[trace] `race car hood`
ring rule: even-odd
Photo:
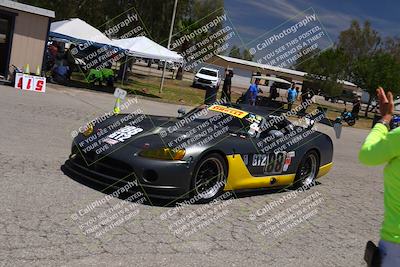
[[[110,148],[105,149],[102,152],[101,147],[104,145],[112,148],[111,151],[130,149],[130,151],[136,151],[147,148],[175,147],[194,136],[188,133],[192,132],[199,123],[193,121],[189,123],[183,123],[178,118],[174,118],[158,116],[143,115],[143,117],[137,116],[131,119],[126,119],[127,113],[113,116],[101,123],[94,125],[93,132],[90,136],[78,135],[73,142],[83,151],[88,151],[88,147],[93,147],[90,151],[93,150],[99,152],[98,154],[110,153]],[[92,138],[97,135],[99,138]],[[93,142],[88,141],[90,138]],[[98,144],[93,145],[94,142]],[[214,139],[218,140],[219,138]]]

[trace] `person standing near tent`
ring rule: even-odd
[[[367,137],[359,153],[359,159],[361,163],[371,166],[386,164],[384,171],[384,218],[380,233],[381,239],[379,243],[379,253],[381,260],[382,267],[389,267],[400,266],[400,128],[391,130],[389,125],[392,120],[394,112],[394,104],[392,92],[385,93],[384,88],[378,88],[377,91],[381,120],[376,124]]]
[[[231,103],[231,86],[233,74],[233,71],[231,70],[226,69],[225,72],[225,77],[223,86],[221,99],[222,99],[229,103],[230,101]]]
[[[295,83],[292,83],[290,88],[288,90],[287,97],[288,109],[289,111],[292,110],[293,103],[294,103],[298,95],[295,87]]]
[[[256,105],[257,96],[259,92],[262,92],[259,88],[258,86],[260,82],[260,79],[255,79],[255,82],[252,84],[250,86],[246,93],[246,104],[248,104],[254,106]]]
[[[301,104],[301,108],[298,112],[298,116],[301,117],[306,115],[307,108],[309,107],[310,103],[310,101],[313,97],[313,93],[311,89],[307,88],[303,88],[300,96]]]
[[[275,83],[272,83],[271,87],[270,85],[270,99],[274,101],[275,101],[278,96],[279,98],[279,94],[276,86]]]

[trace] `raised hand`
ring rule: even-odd
[[[382,117],[382,119],[388,122],[390,122],[392,119],[394,112],[394,105],[393,96],[391,92],[389,91],[386,95],[384,89],[380,86],[376,91],[377,93],[379,104],[380,113]]]

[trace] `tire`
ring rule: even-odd
[[[193,194],[199,203],[203,203],[208,202],[218,197],[222,193],[226,183],[228,169],[224,159],[222,156],[216,153],[213,153],[206,156],[200,160],[195,169],[193,177]]]
[[[294,182],[294,188],[307,187],[311,187],[315,182],[315,180],[318,174],[319,169],[320,159],[318,154],[315,150],[311,150],[304,155],[298,167],[298,168]]]
[[[343,117],[339,116],[335,119],[334,123],[341,123],[342,122],[342,118]]]
[[[347,121],[348,125],[350,126],[354,126],[356,122],[356,120],[355,119],[351,119]]]

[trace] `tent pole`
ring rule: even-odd
[[[175,0],[173,13],[170,30],[168,42],[167,48],[170,49],[170,44],[171,42],[174,25],[176,13],[176,11],[178,0]],[[165,59],[162,75],[160,88],[159,92],[162,93],[164,84],[165,74],[167,62],[167,59]]]
[[[122,79],[122,85],[124,85],[125,75],[126,75],[127,67],[128,55],[126,54],[124,66],[124,69]]]

